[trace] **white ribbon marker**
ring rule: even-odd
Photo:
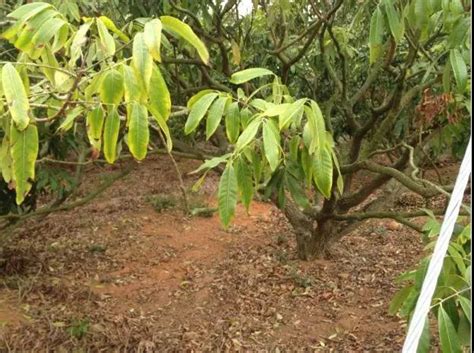
[[[466,188],[471,172],[471,145],[472,137],[471,137],[460,168],[453,192],[451,196],[434,250],[421,290],[402,350],[402,353],[416,353],[421,335],[424,327],[425,319],[429,312],[433,295],[449,244],[450,240],[459,212],[462,202],[465,188]]]

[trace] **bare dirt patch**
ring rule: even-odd
[[[223,230],[216,215],[209,218],[187,217],[177,208],[157,213],[146,199],[147,195],[162,193],[179,194],[172,168],[166,158],[155,157],[140,165],[127,178],[116,183],[104,196],[81,208],[48,217],[40,223],[30,222],[19,229],[14,240],[5,247],[0,275],[0,349],[18,351],[70,351],[82,349],[86,351],[169,351],[288,350],[307,349],[315,351],[354,352],[399,351],[405,334],[403,322],[387,313],[389,300],[397,289],[395,277],[416,263],[420,256],[422,246],[419,235],[405,229],[393,231],[385,220],[368,223],[333,249],[332,259],[307,262],[297,261],[292,235],[282,215],[270,204],[255,201],[248,216],[241,207],[232,228]],[[114,167],[89,171],[90,188]],[[204,186],[203,198],[211,200],[217,182],[211,178]],[[180,161],[181,166],[186,173],[197,166],[196,162]],[[194,180],[188,177],[186,181],[191,186]]]

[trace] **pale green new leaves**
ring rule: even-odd
[[[11,129],[11,153],[13,174],[13,178],[15,182],[16,196],[16,201],[18,205],[22,203],[25,197],[31,189],[32,184],[31,183],[35,177],[35,163],[38,153],[38,146],[39,142],[37,129],[35,125],[29,125],[27,128],[21,131],[17,130],[13,125]]]
[[[117,105],[121,102],[124,92],[124,79],[122,74],[118,70],[112,69],[107,71],[101,83],[100,91],[100,95],[102,102],[108,105]]]
[[[145,92],[149,93],[149,87],[153,69],[153,63],[151,55],[146,45],[143,37],[143,33],[137,33],[134,38],[133,47],[132,61],[132,65],[136,72],[138,78]]]
[[[237,202],[237,180],[235,171],[233,166],[231,162],[229,162],[226,167],[220,179],[218,190],[218,207],[220,219],[223,225],[227,228],[234,215]]]
[[[269,75],[274,75],[273,72],[267,69],[263,68],[249,68],[251,69],[247,69],[234,73],[231,77],[230,82],[234,84],[241,84],[253,79],[264,76]]]
[[[28,115],[29,109],[29,104],[25,88],[20,76],[13,65],[11,63],[7,63],[2,70],[2,79],[3,91],[8,104],[9,110],[13,120],[17,129],[21,131],[27,128],[30,120]]]
[[[173,17],[167,16],[161,16],[160,19],[164,30],[165,30],[180,37],[186,41],[196,49],[200,58],[205,64],[209,64],[209,54],[206,47],[202,41],[196,35],[193,31],[190,26],[184,23],[178,19]]]
[[[192,107],[190,113],[186,122],[184,130],[185,134],[189,134],[195,130],[205,115],[213,101],[217,98],[218,94],[214,92],[203,95]]]
[[[147,148],[149,140],[148,117],[147,111],[146,107],[138,103],[131,103],[129,122],[128,128],[127,143],[130,151],[134,157],[138,160],[143,160],[146,156],[147,152]]]
[[[161,39],[162,25],[160,19],[153,19],[145,24],[144,29],[144,40],[152,56],[156,61],[161,62],[161,53],[160,55]]]
[[[385,23],[383,14],[379,5],[374,12],[371,19],[370,26],[369,42],[370,56],[369,60],[371,64],[375,63],[379,59],[382,54],[383,42],[385,31]]]

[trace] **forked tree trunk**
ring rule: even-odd
[[[294,232],[296,233],[297,251],[298,257],[303,260],[309,261],[318,258],[323,258],[327,257],[329,248],[333,241],[339,238],[337,230],[332,221],[326,221],[319,224],[312,229],[308,229],[305,233],[300,230]]]
[[[317,222],[307,216],[292,202],[287,202],[283,210],[289,222],[293,227],[296,237],[298,257],[303,260],[309,260],[326,257],[328,254],[328,250],[331,242],[339,238],[339,228],[335,222],[335,221],[328,219]]]

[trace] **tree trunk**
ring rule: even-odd
[[[294,203],[288,200],[283,210],[289,222],[292,226],[296,236],[297,248],[298,257],[303,260],[311,260],[317,258],[327,257],[329,247],[332,241],[338,239],[339,227],[337,227],[335,221],[328,219],[317,222],[312,219],[301,211],[298,208]]]
[[[335,240],[339,238],[337,228],[332,221],[328,220],[318,224],[315,228],[302,232],[301,230],[295,231],[296,234],[297,250],[298,257],[303,260],[309,261],[318,258],[324,258],[328,256],[331,243]]]

